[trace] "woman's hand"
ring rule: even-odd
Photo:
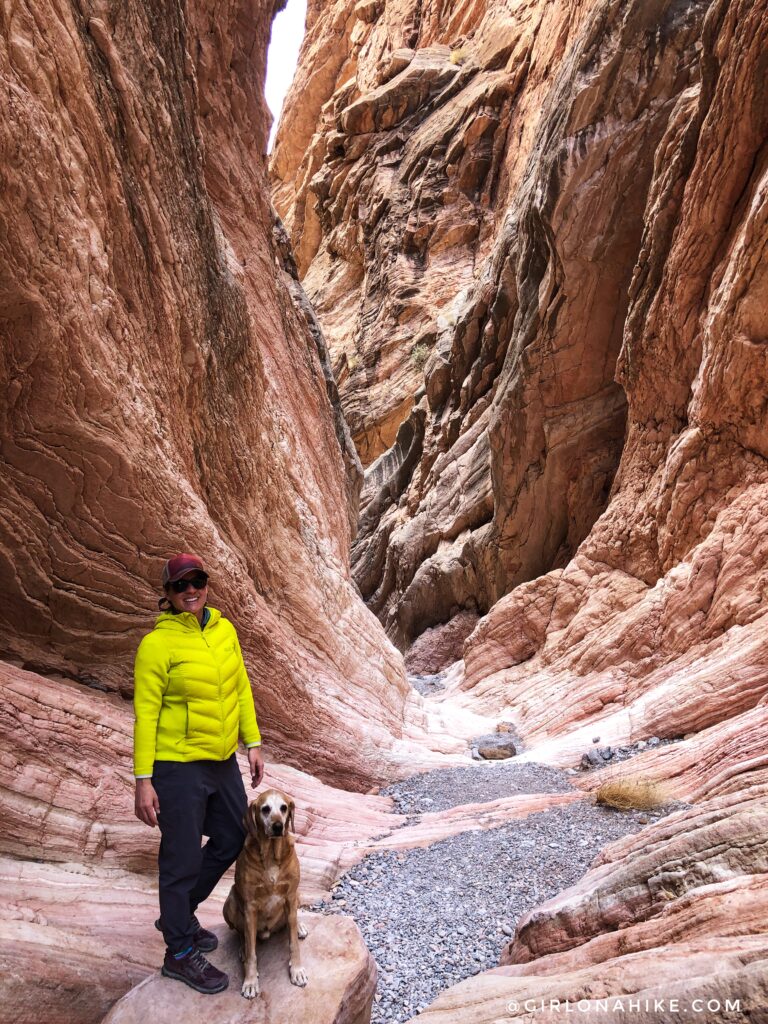
[[[264,764],[262,755],[259,747],[249,747],[247,752],[252,782],[252,788],[257,788],[262,779],[264,772]]]
[[[159,800],[150,778],[136,779],[135,804],[135,811],[136,817],[150,827],[155,827],[157,823],[157,815],[160,810]]]

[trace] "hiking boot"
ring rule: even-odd
[[[227,988],[229,980],[227,975],[210,963],[199,949],[194,947],[183,956],[178,958],[174,957],[170,952],[166,952],[161,972],[164,976],[182,981],[197,991],[206,994],[215,994]]]
[[[195,948],[205,953],[210,952],[216,949],[218,945],[218,939],[215,933],[202,927],[196,915],[192,915],[191,920],[193,930],[192,941]],[[162,931],[161,919],[159,917],[155,922],[155,926],[158,930]]]

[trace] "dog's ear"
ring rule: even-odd
[[[259,819],[258,814],[258,808],[257,801],[253,801],[247,808],[243,818],[243,824],[246,830],[247,834],[256,839],[259,837],[258,824]]]
[[[286,829],[291,832],[295,832],[294,818],[295,810],[295,802],[290,798],[288,798],[288,809],[286,821]]]

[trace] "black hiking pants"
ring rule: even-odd
[[[245,837],[243,819],[247,806],[247,797],[235,754],[225,761],[204,760],[188,762],[158,761],[154,763],[152,782],[158,797],[160,809],[158,817],[161,839],[158,859],[160,915],[163,934],[168,950],[174,954],[184,951],[192,945],[193,928],[190,917],[208,896],[242,849]],[[209,836],[206,846],[201,846],[203,836]]]

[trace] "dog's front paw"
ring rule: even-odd
[[[303,967],[297,967],[289,966],[290,981],[294,985],[303,987],[307,985],[308,979],[306,971]]]
[[[260,993],[259,979],[257,978],[254,980],[248,980],[244,981],[241,991],[242,996],[248,999],[255,999]]]
[[[308,936],[308,931],[306,927],[302,923],[298,923],[297,929],[298,939],[304,939]]]

